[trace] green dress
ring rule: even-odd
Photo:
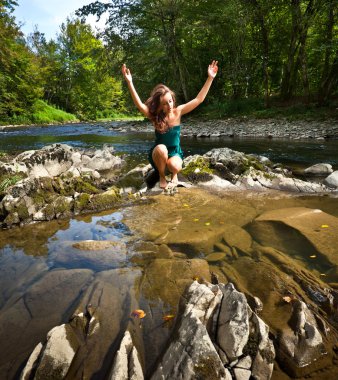
[[[164,144],[168,150],[168,157],[179,156],[183,161],[183,154],[182,150],[180,146],[180,132],[181,128],[179,124],[178,126],[171,127],[164,133],[160,133],[155,130],[155,143],[150,150],[148,156],[149,161],[155,170],[156,168],[155,164],[152,158],[152,154],[155,147],[160,144]]]

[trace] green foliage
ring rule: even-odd
[[[14,0],[5,0],[0,2],[0,119],[2,123],[22,124],[72,120],[73,116],[66,115],[49,108],[51,104],[81,119],[113,119],[136,110],[122,80],[120,68],[125,61],[132,70],[134,82],[142,99],[146,99],[154,85],[161,82],[174,89],[179,103],[192,99],[199,91],[206,77],[207,66],[213,58],[219,61],[220,69],[203,108],[196,114],[218,117],[249,115],[264,117],[303,114],[312,117],[331,115],[331,110],[337,108],[338,85],[338,55],[337,0],[282,0],[277,2],[273,0],[160,0],[155,2],[150,0],[116,0],[108,3],[94,2],[77,11],[78,16],[110,14],[105,32],[99,36],[81,19],[68,19],[62,24],[57,39],[47,41],[43,34],[36,30],[25,40],[13,15],[13,10],[19,3]],[[291,105],[293,99],[301,99],[306,106],[283,108],[273,106],[277,97],[283,100],[284,105]],[[316,110],[314,104],[327,107]]]
[[[32,111],[31,121],[38,124],[46,124],[54,122],[62,122],[75,121],[77,120],[75,116],[69,113],[67,113],[52,106],[41,100],[37,100],[34,105]]]
[[[11,175],[7,175],[2,177],[0,183],[0,193],[4,193],[10,186],[14,185],[18,182],[23,178],[23,176],[19,174],[15,174]]]

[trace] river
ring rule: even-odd
[[[74,312],[85,309],[85,304],[97,302],[103,316],[123,330],[127,327],[132,309],[144,309],[147,315],[142,322],[142,345],[146,373],[150,374],[173,328],[172,324],[163,323],[163,315],[176,315],[180,294],[193,277],[203,276],[205,266],[199,263],[183,269],[182,260],[206,263],[222,282],[232,280],[240,291],[260,297],[264,305],[262,316],[274,335],[287,322],[290,307],[280,302],[284,291],[298,287],[292,276],[285,279],[282,265],[266,259],[257,259],[258,251],[244,249],[237,258],[226,256],[221,260],[207,260],[208,256],[219,251],[219,231],[228,226],[246,231],[256,217],[267,211],[296,207],[319,209],[338,219],[338,204],[336,196],[296,196],[274,192],[257,194],[252,192],[225,194],[197,189],[181,189],[174,197],[156,196],[135,204],[127,204],[124,208],[93,215],[87,215],[68,220],[51,221],[0,232],[0,345],[2,352],[0,360],[0,379],[16,379],[29,355],[38,343],[45,341],[47,332],[56,325],[67,322]],[[146,161],[146,155],[154,136],[149,133],[127,133],[110,131],[106,126],[86,124],[79,125],[20,128],[0,132],[0,150],[10,153],[39,148],[51,143],[64,143],[78,147],[100,147],[104,144],[113,144],[118,154],[126,154],[130,166]],[[329,163],[338,168],[338,141],[302,141],[255,139],[199,139],[188,137],[181,139],[186,155],[206,152],[212,148],[225,146],[247,153],[263,154],[273,161],[300,168],[319,162]],[[287,243],[281,250],[296,273],[307,273],[324,285],[328,280],[322,276],[331,269],[324,260],[312,258],[307,246],[292,248]],[[105,358],[89,365],[87,370],[95,374],[95,378],[105,378],[112,363],[109,353],[112,348],[112,341],[118,340],[119,332],[106,332],[103,322],[102,352],[106,347]],[[112,247],[86,248],[77,244],[88,240],[112,242]],[[276,363],[272,379],[291,379]],[[330,367],[320,375],[327,380],[336,378],[337,366]],[[298,294],[311,303],[304,292],[298,289]],[[100,296],[94,297],[99,286]],[[256,244],[254,235],[251,240]]]

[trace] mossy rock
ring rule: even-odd
[[[16,206],[16,211],[21,221],[27,221],[25,220],[29,219],[29,214],[27,206],[24,204],[22,203]]]
[[[210,163],[208,159],[202,157],[198,157],[197,159],[191,162],[185,167],[181,171],[183,175],[188,176],[193,173],[204,173],[213,174],[214,170],[211,168]]]
[[[84,194],[80,194],[75,200],[74,205],[74,209],[75,213],[78,213],[82,211],[82,210],[86,210],[90,207],[88,207],[90,200],[90,195],[86,193],[82,193]]]
[[[72,210],[74,203],[74,201],[71,201],[71,202],[66,198],[62,196],[59,196],[54,202],[53,207],[54,205],[54,210],[57,216],[63,214],[67,214]]]
[[[76,177],[73,181],[73,188],[74,188],[76,192],[81,193],[96,194],[100,193],[100,190],[96,188],[93,184],[87,181],[83,180],[84,179],[80,177]]]
[[[198,158],[191,162],[185,167],[182,170],[182,174],[187,177],[187,179],[191,182],[195,183],[200,182],[205,182],[210,180],[213,178],[212,175],[214,173],[214,169],[210,167],[210,163],[208,159],[202,157],[198,157]]]
[[[52,204],[48,204],[41,210],[44,214],[46,220],[51,220],[55,218],[55,214],[54,205]]]
[[[88,205],[90,209],[90,210],[97,211],[105,210],[111,208],[115,206],[119,199],[114,193],[105,192],[105,193],[95,195],[90,199],[90,203]]]
[[[20,223],[20,219],[17,213],[18,212],[14,212],[7,215],[3,223],[9,227],[11,227],[13,225],[18,224]]]

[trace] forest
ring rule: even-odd
[[[146,99],[156,83],[164,83],[175,90],[179,102],[187,101],[197,94],[206,77],[207,67],[211,60],[218,60],[220,69],[205,106],[206,113],[219,117],[232,116],[240,111],[251,112],[257,117],[266,115],[268,110],[279,107],[283,110],[296,104],[306,108],[324,111],[337,109],[338,51],[337,0],[112,0],[106,4],[96,1],[76,11],[76,17],[64,21],[55,39],[46,40],[44,34],[37,29],[28,36],[24,36],[13,14],[18,2],[14,0],[0,0],[0,122],[5,123],[41,122],[38,110],[49,106],[69,113],[81,120],[96,120],[102,118],[110,118],[135,112],[120,73],[121,64],[125,62],[131,69],[136,87],[142,99]],[[86,24],[86,18],[90,13],[99,16],[109,14],[105,30],[99,33]]]

